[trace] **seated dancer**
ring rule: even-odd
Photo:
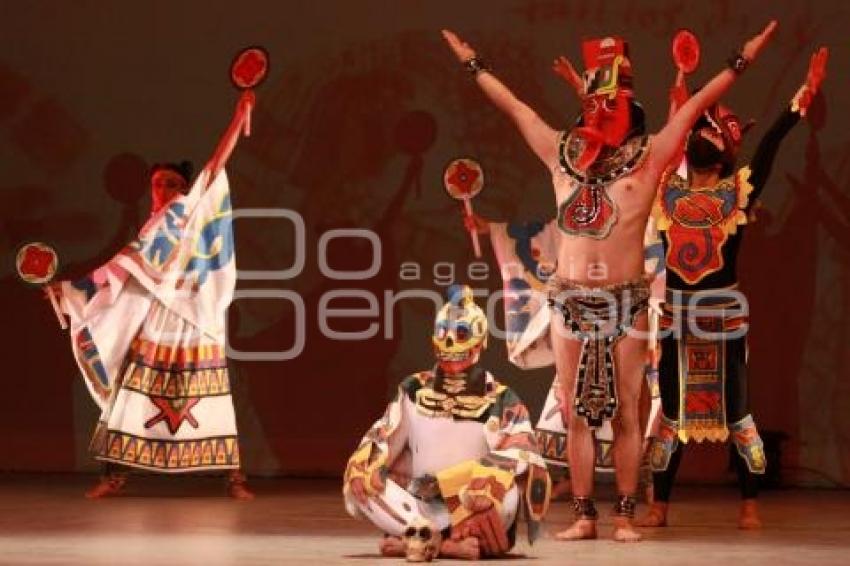
[[[515,122],[521,134],[551,175],[558,208],[556,221],[560,234],[555,270],[547,284],[552,312],[550,326],[558,376],[571,407],[568,448],[576,522],[557,537],[564,540],[595,538],[598,514],[592,498],[594,449],[591,431],[610,419],[614,430],[614,457],[618,497],[614,510],[614,540],[625,542],[641,540],[632,523],[642,447],[638,405],[647,353],[646,331],[649,284],[643,269],[643,237],[658,183],[692,126],[704,109],[719,99],[762,48],[776,25],[772,21],[761,34],[750,40],[728,68],[717,75],[675,115],[659,133],[651,138],[645,134],[642,108],[633,100],[632,71],[625,40],[609,37],[583,42],[583,52],[586,68],[581,117],[576,126],[559,134],[494,76],[472,48],[450,31],[443,31],[446,41],[489,99]]]
[[[368,431],[349,460],[344,477],[345,506],[353,516],[365,516],[386,534],[378,546],[383,556],[415,556],[422,553],[423,538],[428,544],[428,559],[436,557],[474,559],[504,555],[514,545],[519,508],[526,506],[529,540],[533,542],[548,505],[551,486],[545,463],[538,451],[528,411],[516,394],[478,364],[488,336],[487,316],[474,302],[468,286],[452,286],[448,303],[437,313],[432,341],[438,364],[433,369],[406,377],[382,418]]]
[[[672,173],[662,186],[653,212],[665,247],[667,290],[662,323],[663,330],[660,381],[663,416],[649,455],[653,470],[655,502],[640,523],[645,526],[665,527],[671,490],[682,456],[682,444],[692,441],[725,441],[730,435],[740,457],[734,459],[742,498],[738,527],[748,530],[762,526],[757,513],[757,475],[765,473],[766,461],[761,440],[749,408],[746,363],[747,352],[746,335],[747,325],[746,300],[738,289],[736,261],[746,225],[751,218],[754,204],[764,188],[781,141],[806,112],[824,77],[828,53],[824,47],[812,56],[806,80],[790,103],[763,137],[749,165],[735,169],[743,131],[739,118],[728,108],[716,103],[706,110],[689,135],[686,148],[687,178]],[[672,95],[673,104],[687,96],[681,74]]]
[[[553,271],[560,231],[553,220],[546,223],[539,221],[505,223],[491,222],[476,213],[465,217],[466,228],[479,234],[489,234],[503,281],[505,297],[506,343],[509,361],[524,369],[550,366],[555,363],[549,328],[550,318],[544,298],[546,284]],[[535,429],[541,452],[554,476],[556,470],[562,479],[553,487],[553,499],[569,495],[567,441],[571,407],[567,401],[556,374],[553,380]],[[664,280],[661,244],[651,218],[645,236],[645,271],[652,280],[651,314],[650,329],[657,329],[657,322],[664,293]],[[648,445],[652,424],[660,410],[660,394],[658,390],[655,356],[650,355],[645,370],[646,384],[640,410],[641,424],[645,430],[644,444]],[[597,472],[610,473],[614,472],[613,451],[613,431],[609,420],[605,420],[599,429],[592,431],[595,457],[594,467]],[[651,475],[647,464],[641,463],[641,483],[646,489],[647,500],[651,500]],[[649,343],[651,352],[655,352],[656,337],[651,333]]]
[[[127,467],[165,473],[227,471],[228,494],[235,499],[253,499],[240,470],[239,446],[225,352],[225,316],[235,285],[235,265],[229,185],[223,166],[233,151],[254,103],[254,94],[247,90],[238,101],[234,117],[209,162],[191,186],[191,164],[156,164],[151,171],[152,213],[137,237],[108,262],[80,280],[54,283],[63,311],[70,316],[72,350],[92,396],[102,412],[89,448],[95,458],[105,464],[101,481],[85,494],[92,499],[120,494],[127,479]]]

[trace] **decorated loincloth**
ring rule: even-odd
[[[621,338],[632,328],[637,316],[648,308],[650,293],[648,278],[643,277],[627,282],[597,287],[590,287],[568,279],[552,276],[548,283],[549,306],[563,314],[565,325],[582,344],[577,372],[574,408],[577,415],[584,417],[591,428],[599,428],[604,421],[615,416],[618,405],[616,386],[616,367],[614,359],[614,349]]]
[[[569,410],[569,401],[564,393],[561,382],[556,375],[551,385],[535,428],[537,438],[541,453],[549,466],[564,468],[568,467],[568,429],[566,424]],[[599,429],[595,430],[592,435],[594,447],[595,461],[594,467],[597,472],[609,473],[614,471],[613,452],[613,430],[609,421],[604,421]]]
[[[729,435],[725,395],[728,366],[741,362],[727,355],[727,340],[744,338],[746,331],[747,319],[746,312],[738,299],[732,293],[737,293],[734,286],[727,289],[692,292],[668,289],[661,323],[662,331],[671,333],[665,340],[675,340],[678,360],[679,396],[678,435],[681,442],[696,441],[725,441]]]

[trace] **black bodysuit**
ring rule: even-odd
[[[705,189],[689,187],[686,180],[674,174],[660,193],[655,212],[656,220],[664,247],[666,271],[667,307],[682,299],[688,292],[733,289],[737,287],[737,259],[745,226],[753,205],[765,186],[781,141],[800,119],[800,114],[789,107],[777,119],[761,141],[750,164],[740,169],[733,175],[723,179],[714,187]],[[749,415],[748,390],[746,371],[746,336],[724,340],[725,406],[719,409],[724,412],[726,423],[736,423]],[[676,420],[680,413],[680,343],[674,335],[662,338],[659,372],[663,414],[670,419]],[[670,458],[666,471],[653,473],[655,497],[658,501],[667,502],[682,455],[680,444]],[[757,481],[742,458],[735,458],[742,498],[754,498],[757,493]]]

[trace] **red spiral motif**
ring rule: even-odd
[[[692,283],[697,281],[709,270],[717,269],[721,266],[720,257],[718,251],[722,234],[715,234],[719,230],[715,227],[705,228],[690,228],[675,224],[669,229],[670,250],[668,260],[673,268],[686,280]]]

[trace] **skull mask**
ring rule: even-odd
[[[431,521],[419,516],[409,522],[403,534],[402,539],[404,543],[406,558],[408,562],[430,562],[438,556],[441,543],[441,534],[438,528]]]
[[[487,318],[484,312],[474,303],[472,290],[467,286],[452,286],[449,291],[450,300],[441,308],[436,317],[432,342],[437,359],[444,371],[450,374],[459,373],[477,362],[480,352],[487,344]]]

